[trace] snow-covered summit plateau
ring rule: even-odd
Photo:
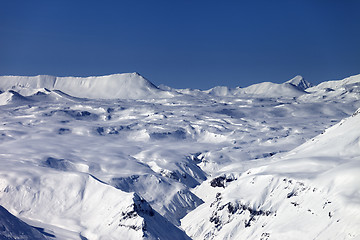
[[[43,76],[30,77],[0,76],[0,239],[244,239],[360,239],[360,74],[343,80],[324,82],[314,87],[300,76],[280,84],[265,82],[242,88],[216,87],[206,91],[156,86],[136,73],[83,78]]]
[[[4,76],[0,77],[0,89],[12,89],[16,91],[25,92],[30,88],[31,89],[45,88],[51,90],[58,90],[75,97],[85,98],[114,99],[120,98],[125,99],[135,99],[157,97],[171,97],[171,95],[159,89],[149,81],[136,72],[132,73],[127,73],[93,77],[57,77],[45,75],[41,75],[32,77],[20,76]]]

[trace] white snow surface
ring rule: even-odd
[[[360,220],[360,109],[360,75],[337,81],[325,82],[311,88],[300,75],[283,84],[263,83],[243,88],[216,87],[206,91],[165,87],[158,88],[137,73],[80,78],[42,76],[32,77],[0,76],[0,207],[0,239],[118,239],[358,239]]]
[[[190,236],[195,239],[338,239],[357,239],[359,235],[360,211],[360,176],[360,108],[354,115],[344,120],[312,139],[279,158],[275,158],[260,167],[250,169],[245,172],[228,173],[217,178],[230,179],[229,183],[217,190],[211,189],[211,183],[214,184],[214,180],[202,185],[196,190],[196,194],[208,199],[205,203],[186,216],[182,221],[182,225]]]

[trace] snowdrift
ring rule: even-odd
[[[154,85],[149,81],[137,73],[124,73],[105,76],[93,77],[58,77],[42,75],[32,77],[18,76],[0,76],[0,90],[5,91],[11,89],[18,91],[20,93],[24,92],[28,89],[32,89],[45,88],[51,90],[58,90],[75,97],[97,99],[133,99],[160,98],[171,97],[175,94],[161,90]]]

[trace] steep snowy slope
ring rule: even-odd
[[[360,213],[359,189],[360,181],[360,108],[355,114],[325,131],[325,133],[318,136],[290,152],[281,158],[275,159],[261,167],[250,169],[244,173],[227,174],[206,182],[196,190],[196,194],[208,201],[182,219],[182,224],[189,236],[195,239],[351,239],[359,237]]]
[[[4,76],[0,77],[0,89],[3,91],[10,89],[18,91],[19,93],[27,95],[26,93],[29,89],[46,88],[52,90],[59,90],[72,96],[84,98],[107,99],[118,99],[116,98],[131,99],[158,98],[170,97],[174,94],[159,89],[150,82],[137,73],[125,73],[96,77],[88,77],[84,78],[78,77],[57,77],[41,75],[33,77],[13,76]]]
[[[56,77],[52,76],[42,75],[37,76],[0,76],[0,89],[3,91],[11,89],[17,90],[21,90],[22,88],[26,89],[30,89],[43,88],[53,89],[54,86],[56,81]]]
[[[36,229],[30,226],[24,222],[17,218],[11,214],[4,208],[0,205],[0,239],[5,240],[11,240],[15,239],[24,240],[46,240],[46,238]]]
[[[117,239],[121,236],[126,236],[126,239],[155,239],[159,238],[166,239],[170,234],[173,239],[187,239],[186,235],[151,208],[148,203],[137,195],[132,193],[126,193],[112,187],[87,174],[69,172],[65,170],[66,163],[58,163],[57,168],[63,171],[57,171],[42,167],[34,167],[28,164],[17,165],[13,162],[1,165],[8,171],[0,173],[0,198],[3,205],[22,218],[44,223],[46,228],[59,236],[71,238],[82,237],[89,239]]]

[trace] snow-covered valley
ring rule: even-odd
[[[225,239],[358,239],[360,235],[360,102],[360,75],[336,81],[327,81],[313,87],[300,76],[280,84],[266,82],[243,88],[230,88],[221,86],[205,91],[193,89],[175,89],[165,86],[157,87],[137,73],[84,78],[41,76],[32,77],[0,76],[0,239]]]

